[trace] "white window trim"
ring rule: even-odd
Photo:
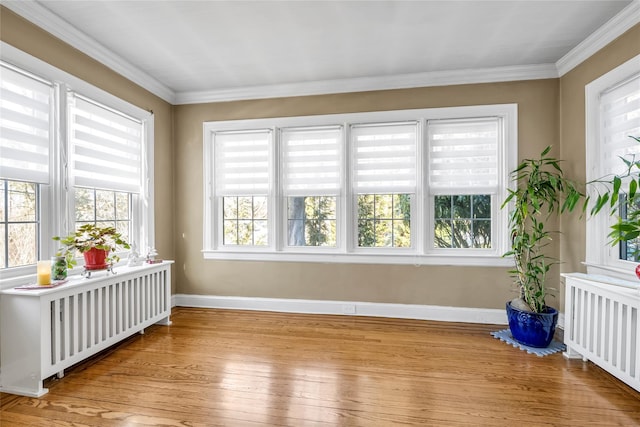
[[[150,247],[155,247],[154,196],[154,113],[140,108],[22,51],[0,40],[0,59],[29,72],[55,83],[56,97],[54,121],[55,130],[53,139],[51,160],[51,184],[47,186],[41,185],[41,206],[47,209],[40,212],[48,212],[46,216],[41,214],[40,250],[39,259],[47,259],[54,255],[59,245],[50,237],[68,235],[74,226],[73,213],[73,198],[72,189],[67,175],[68,145],[65,139],[68,127],[67,108],[67,92],[71,90],[138,119],[143,122],[145,135],[143,146],[145,172],[138,207],[132,211],[133,218],[140,226],[132,231],[136,234],[130,240],[138,245],[138,249],[142,254]],[[27,283],[33,280],[37,268],[33,265],[3,270],[0,282],[0,289]]]
[[[507,195],[507,187],[512,188],[508,173],[517,166],[517,104],[488,105],[325,115],[207,122],[203,123],[203,255],[204,259],[341,263],[370,263],[428,265],[511,266],[513,259],[503,257],[510,244],[508,240],[508,208],[500,209],[500,205]],[[283,244],[283,236],[277,236],[275,228],[282,230],[282,210],[284,205],[282,200],[276,200],[280,195],[277,169],[275,175],[274,191],[270,199],[270,245],[266,247],[220,247],[218,235],[220,210],[214,193],[213,170],[213,136],[215,132],[261,129],[272,129],[275,137],[278,128],[342,125],[344,129],[344,164],[350,162],[349,125],[359,123],[402,122],[419,120],[418,167],[418,187],[412,213],[412,248],[354,248],[355,226],[346,227],[350,217],[353,221],[354,198],[348,173],[344,173],[342,194],[338,198],[337,204],[343,208],[338,220],[338,244],[336,248],[312,247],[291,248]],[[504,172],[500,178],[500,192],[492,198],[493,231],[492,240],[495,244],[494,249],[446,249],[428,250],[429,242],[433,240],[425,232],[432,229],[433,215],[430,205],[426,178],[423,173],[425,134],[424,130],[427,120],[476,118],[492,116],[503,118],[503,136],[500,150],[500,166]],[[279,158],[276,151],[273,158]]]
[[[603,176],[600,166],[600,107],[600,95],[608,89],[626,80],[640,71],[640,54],[593,81],[585,86],[586,138],[586,178],[588,183]],[[608,214],[608,208],[605,207],[599,214],[588,219],[586,225],[586,257],[584,263],[587,267],[587,272],[591,274],[601,274],[625,279],[636,280],[635,269],[637,263],[619,259],[618,246],[612,246],[607,237],[616,218]],[[597,197],[596,189],[592,187],[587,189],[591,196]]]

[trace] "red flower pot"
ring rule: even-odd
[[[107,251],[102,249],[93,248],[88,251],[83,253],[84,258],[85,262],[85,270],[99,270],[106,269],[108,266],[106,262]]]

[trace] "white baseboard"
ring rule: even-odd
[[[382,317],[472,323],[506,325],[507,321],[505,309],[491,309],[422,305],[341,301],[288,299],[238,297],[178,294],[172,296],[172,306],[266,311],[300,313]]]

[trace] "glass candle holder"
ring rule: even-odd
[[[47,260],[37,261],[37,285],[51,285],[51,261]]]
[[[65,256],[56,256],[51,258],[51,279],[55,281],[56,280],[63,280],[67,278],[67,264]]]

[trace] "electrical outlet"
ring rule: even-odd
[[[343,304],[342,307],[342,313],[345,314],[356,314],[356,308],[355,304]]]

